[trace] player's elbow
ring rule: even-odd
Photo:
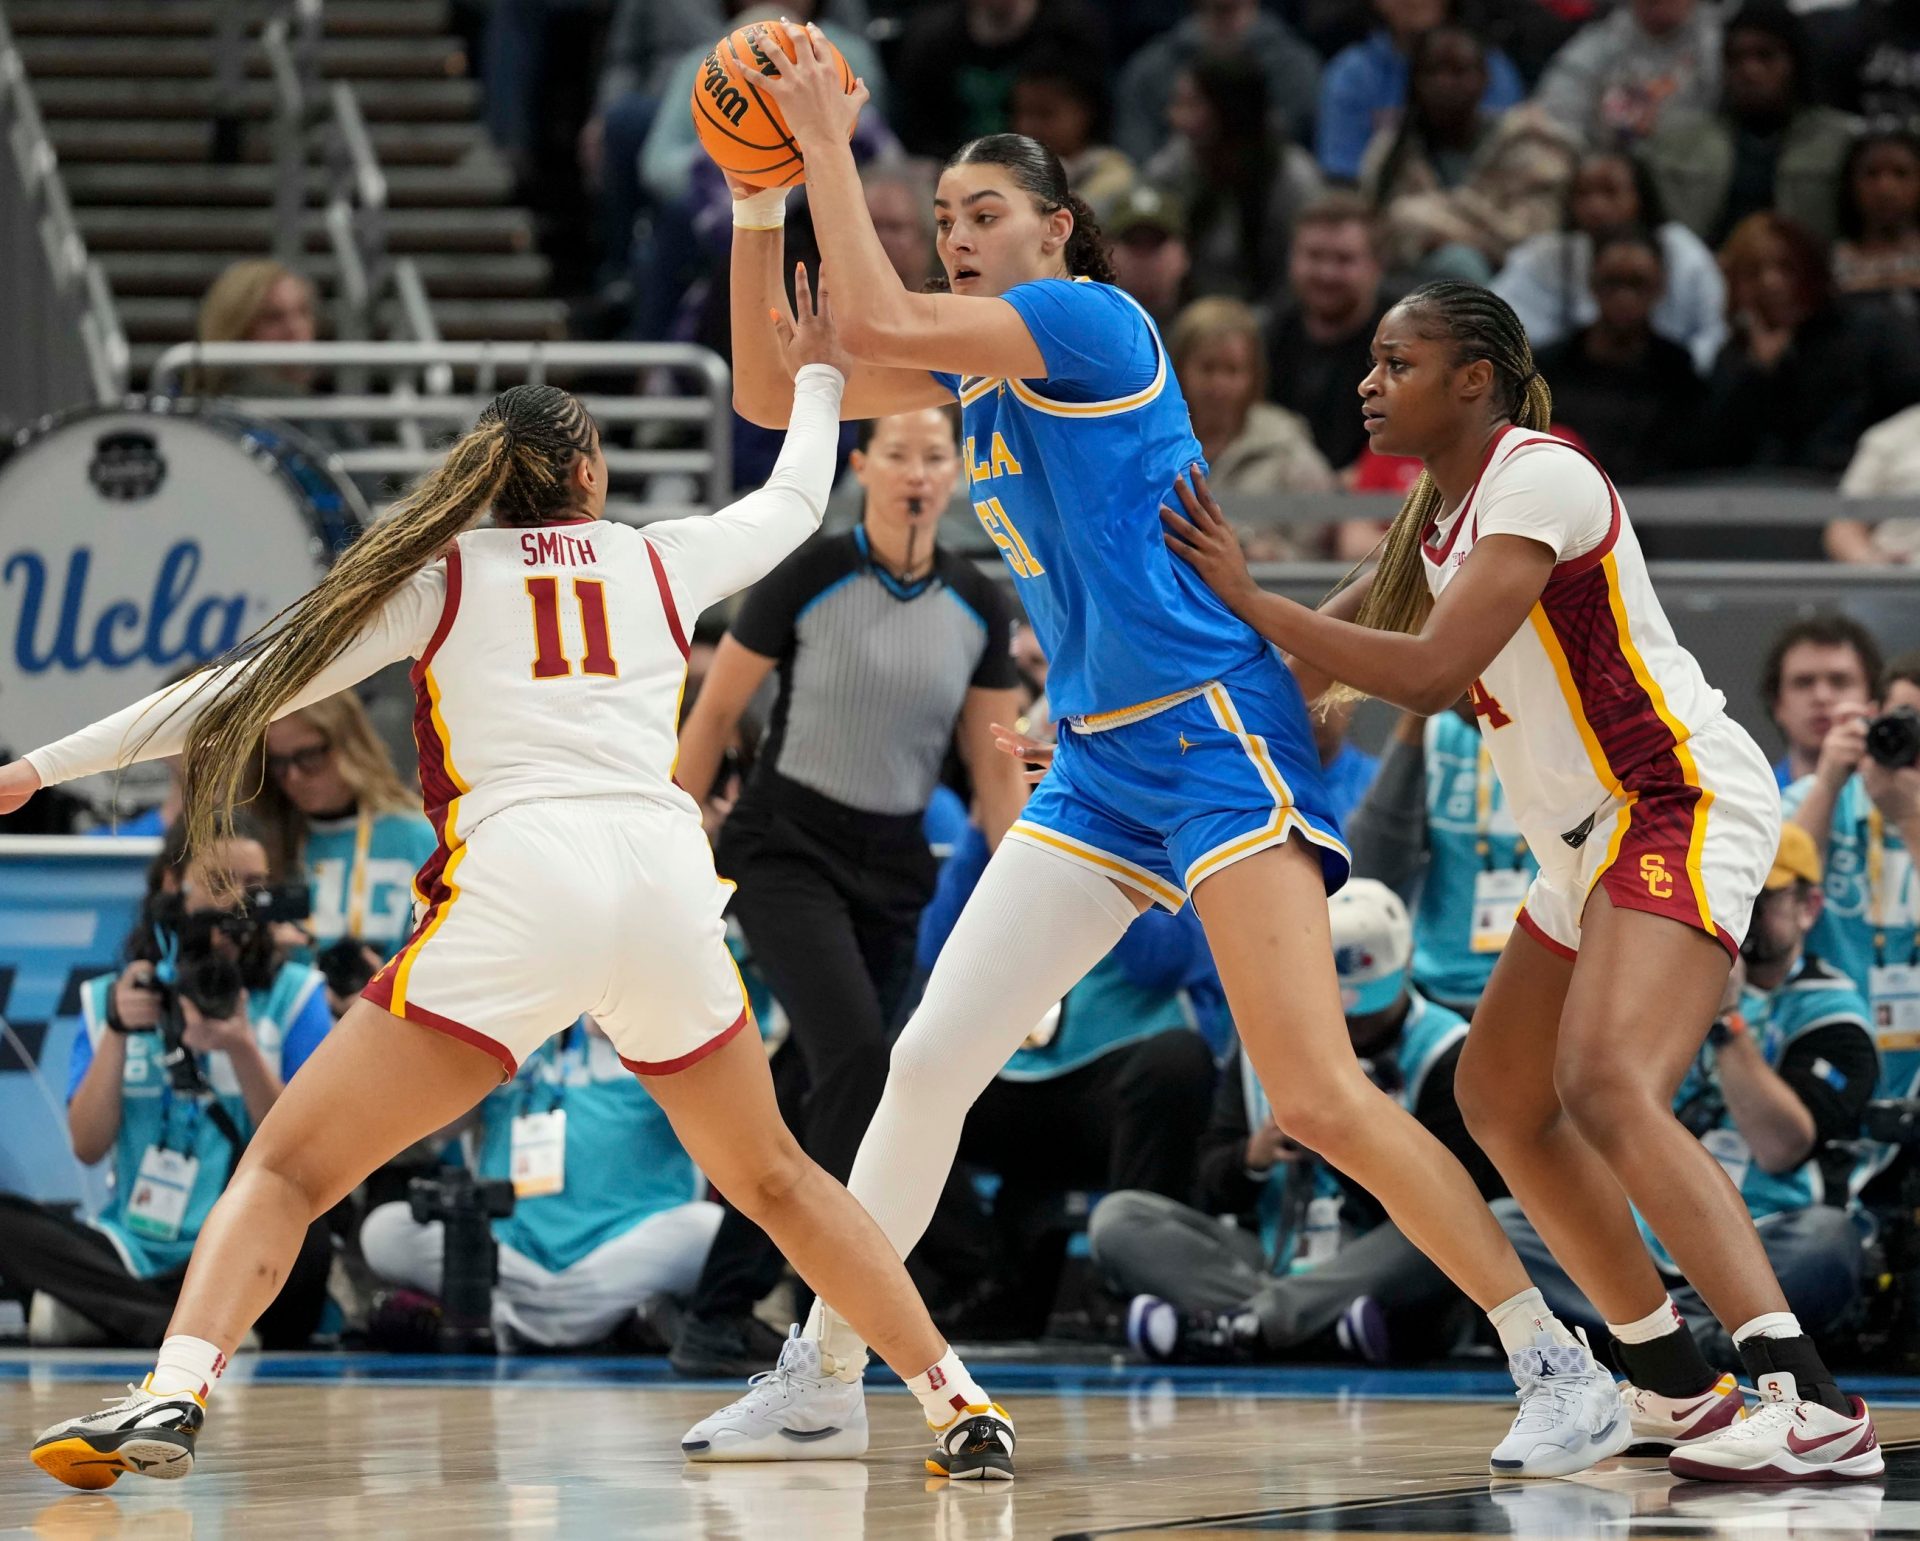
[[[1434,716],[1450,708],[1464,693],[1469,682],[1456,680],[1448,670],[1419,672],[1410,677],[1403,689],[1396,690],[1392,699],[1403,708],[1422,716]]]

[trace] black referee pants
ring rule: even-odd
[[[791,1072],[776,1077],[788,1121],[809,1157],[844,1183],[886,1082],[890,1030],[913,974],[919,915],[932,891],[936,870],[918,816],[878,816],[851,809],[785,781],[773,796],[761,780],[744,795],[723,828],[717,854],[718,870],[739,885],[730,906],[747,939],[754,964],[789,1018],[791,1039],[785,1054],[798,1054],[805,1089]],[[709,1321],[743,1316],[779,1282],[782,1258],[766,1234],[729,1205],[693,1296],[692,1313]]]

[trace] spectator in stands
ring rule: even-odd
[[[1110,256],[1118,285],[1142,304],[1163,332],[1171,326],[1180,306],[1191,268],[1191,253],[1187,244],[1184,210],[1176,196],[1141,182],[1130,190],[1104,228],[1111,244]]]
[[[692,112],[683,109],[691,96],[702,62],[712,46],[712,38],[681,53],[662,81],[662,102],[671,108],[655,113],[640,151],[640,176],[643,194],[661,208],[681,202],[690,191],[690,176],[697,160],[703,160]],[[784,18],[797,24],[816,22],[843,55],[855,75],[866,82],[874,98],[862,118],[887,119],[890,88],[877,54],[859,31],[847,24],[826,0],[730,0],[730,26]]]
[[[1132,187],[1138,174],[1131,160],[1108,141],[1111,103],[1107,82],[1097,62],[1041,54],[1022,66],[1014,81],[1008,109],[1011,131],[1036,139],[1060,158],[1072,191],[1088,203],[1098,218],[1104,220]]]
[[[1180,71],[1203,54],[1234,53],[1258,61],[1267,80],[1268,99],[1279,132],[1293,142],[1304,142],[1311,133],[1320,77],[1320,57],[1283,19],[1254,0],[1191,0],[1190,16],[1142,48],[1125,63],[1118,80],[1117,143],[1137,163],[1144,163],[1162,148],[1167,134],[1166,112],[1171,88]]]
[[[1370,210],[1356,195],[1336,191],[1308,205],[1298,216],[1288,262],[1286,296],[1276,307],[1269,331],[1267,375],[1275,401],[1306,418],[1321,454],[1336,471],[1345,471],[1358,459],[1368,442],[1357,404],[1357,385],[1371,367],[1371,339],[1387,307],[1382,292],[1383,273]]]
[[[1000,1257],[986,1284],[949,1329],[962,1335],[1040,1336],[1058,1276],[1062,1236],[1045,1218],[1066,1190],[1142,1189],[1172,1202],[1190,1192],[1215,1082],[1213,1055],[1197,1030],[1185,986],[1194,970],[1212,971],[1196,955],[1182,917],[1153,909],[1136,919],[1119,942],[1036,1027],[966,1116],[958,1161],[1001,1178],[993,1209]],[[922,918],[919,949],[921,966],[930,970],[987,862],[987,841],[970,825],[942,870],[936,891]]]
[[[1413,44],[1408,108],[1376,133],[1363,162],[1359,188],[1380,214],[1389,270],[1411,277],[1453,276],[1486,282],[1515,243],[1551,228],[1575,168],[1579,147],[1569,132],[1536,108],[1522,106],[1498,114],[1481,106],[1488,77],[1483,46],[1471,31],[1448,24],[1423,34]]]
[[[1804,830],[1787,825],[1713,1028],[1674,1096],[1675,1113],[1721,1162],[1752,1216],[1789,1308],[1813,1337],[1833,1330],[1856,1305],[1863,1268],[1862,1241],[1845,1208],[1852,1152],[1879,1069],[1866,1002],[1849,979],[1806,948],[1822,906],[1820,860]],[[1560,1319],[1596,1335],[1604,1329],[1600,1314],[1572,1283],[1515,1203],[1504,1199],[1493,1206],[1532,1277]],[[1642,1233],[1678,1308],[1711,1362],[1739,1369],[1731,1339],[1643,1222]]]
[[[177,825],[149,872],[149,901],[129,942],[126,968],[86,981],[79,991],[84,1030],[74,1041],[67,1082],[68,1122],[74,1154],[85,1165],[110,1157],[115,1186],[105,1211],[91,1223],[17,1197],[0,1195],[0,1276],[16,1289],[35,1292],[36,1336],[44,1342],[106,1341],[126,1346],[156,1346],[162,1340],[195,1240],[253,1131],[332,1026],[320,976],[310,966],[283,960],[265,931],[213,897],[222,874],[247,891],[269,883],[268,854],[244,817],[233,834],[181,868],[184,836]],[[305,1347],[324,1309],[331,1251],[323,1219],[313,1224],[279,1296],[256,1326],[268,1348]],[[206,939],[186,953],[219,957],[239,970],[244,986],[228,1005],[194,989],[174,954],[177,943],[190,935]],[[189,1051],[171,1064],[170,1042]]]
[[[270,726],[265,736],[265,778],[254,808],[266,835],[270,867],[284,878],[306,878],[312,906],[306,936],[297,939],[295,954],[307,958],[307,941],[327,981],[328,999],[336,1017],[344,1013],[368,978],[399,950],[412,928],[413,877],[439,847],[438,835],[420,810],[419,796],[403,784],[358,697],[349,690],[296,711]]]
[[[1841,492],[1848,497],[1909,497],[1920,494],[1920,407],[1911,407],[1866,431],[1841,481]],[[1870,525],[1863,520],[1843,518],[1830,521],[1824,535],[1825,549],[1834,560],[1867,565],[1910,564],[1920,560],[1920,517],[1895,517]]]
[[[1572,428],[1616,483],[1626,485],[1659,479],[1683,465],[1700,393],[1699,379],[1686,350],[1654,332],[1651,318],[1666,286],[1662,251],[1658,238],[1643,229],[1629,228],[1602,236],[1595,242],[1589,281],[1597,312],[1596,319],[1569,338],[1536,352],[1534,363],[1553,391],[1553,425]]]
[[[236,261],[222,270],[201,300],[194,339],[203,344],[246,342],[304,344],[317,340],[317,296],[311,280],[277,261],[261,258]],[[312,371],[289,365],[270,369],[235,370],[199,367],[187,372],[187,393],[199,396],[247,394],[296,397],[308,394],[312,386]]]
[[[1831,50],[1836,65],[1831,71],[1834,105],[1860,116],[1872,128],[1920,131],[1920,12],[1907,0],[1863,0],[1817,17],[1839,31]]]
[[[1313,733],[1331,809],[1343,823],[1359,804],[1371,786],[1379,768],[1379,757],[1362,750],[1348,738],[1355,703],[1349,701],[1318,708],[1312,714]]]
[[[1667,218],[1654,183],[1641,162],[1621,151],[1602,150],[1583,157],[1569,186],[1560,230],[1532,237],[1513,249],[1489,287],[1514,307],[1538,352],[1596,320],[1599,310],[1588,279],[1594,239],[1606,231],[1639,225],[1653,232],[1660,245],[1666,283],[1651,319],[1655,333],[1686,348],[1699,374],[1710,371],[1727,336],[1724,280],[1713,251],[1683,224]]]
[[[1104,73],[1110,65],[1105,26],[1087,0],[942,0],[911,9],[896,54],[898,101],[895,126],[908,152],[942,161],[973,137],[1007,130],[1012,85],[1022,65],[1033,55],[1065,56]]]
[[[1785,741],[1786,752],[1773,768],[1782,791],[1814,773],[1841,708],[1873,699],[1883,670],[1881,650],[1871,631],[1850,617],[1830,612],[1792,622],[1773,640],[1762,669],[1762,693],[1769,714]]]
[[[861,169],[861,179],[876,233],[896,273],[909,292],[919,292],[938,269],[934,251],[935,233],[932,206],[935,178],[929,164],[894,156],[871,161]]]
[[[1839,224],[1841,236],[1834,249],[1835,288],[1849,304],[1883,308],[1912,321],[1920,312],[1920,135],[1907,130],[1866,133],[1853,143],[1841,177]]]
[[[1196,1208],[1160,1193],[1120,1190],[1098,1203],[1088,1226],[1091,1257],[1116,1293],[1131,1297],[1127,1336],[1136,1350],[1154,1359],[1259,1359],[1293,1349],[1336,1329],[1340,1345],[1374,1363],[1391,1358],[1390,1321],[1455,1299],[1451,1286],[1358,1188],[1344,1181],[1280,1132],[1262,1089],[1236,1047],[1215,1095],[1211,1120],[1201,1138]],[[1355,878],[1329,901],[1335,952],[1350,1038],[1368,1073],[1456,1154],[1488,1195],[1503,1191],[1491,1166],[1468,1137],[1453,1096],[1454,1072],[1468,1026],[1456,1013],[1425,1000],[1407,981],[1412,942],[1405,906],[1383,883]]]
[[[1296,414],[1265,401],[1265,359],[1258,318],[1249,306],[1235,299],[1213,297],[1196,300],[1182,311],[1167,338],[1168,350],[1208,465],[1210,486],[1222,493],[1328,492],[1335,487],[1333,473],[1313,443],[1307,424]]]
[[[1715,5],[1697,0],[1627,0],[1603,19],[1590,22],[1555,55],[1541,78],[1535,100],[1595,148],[1625,147],[1650,135],[1669,110],[1712,111],[1718,99],[1721,57],[1719,13]]]
[[[1409,88],[1409,55],[1418,36],[1453,19],[1451,0],[1371,0],[1379,24],[1364,42],[1353,44],[1332,57],[1321,79],[1314,152],[1322,170],[1331,181],[1358,182],[1367,145],[1386,120],[1406,107]],[[1517,105],[1526,95],[1525,86],[1512,62],[1496,50],[1486,55],[1486,86],[1479,105],[1492,114]]]
[[[1791,785],[1782,796],[1789,818],[1813,837],[1826,870],[1825,905],[1808,945],[1868,995],[1878,1022],[1904,1039],[1920,1029],[1920,993],[1910,981],[1920,960],[1920,886],[1912,854],[1920,849],[1920,767],[1885,768],[1865,753],[1865,724],[1883,711],[1920,710],[1920,654],[1909,654],[1889,664],[1875,697],[1836,704],[1813,774]]]
[[[1782,0],[1746,0],[1725,24],[1721,96],[1715,110],[1675,109],[1667,111],[1641,149],[1669,213],[1716,247],[1749,215],[1770,209],[1797,221],[1825,240],[1836,232],[1842,168],[1854,135],[1853,119],[1812,101],[1811,60],[1804,26]]]
[[[1723,348],[1707,385],[1694,446],[1700,465],[1715,469],[1795,469],[1838,479],[1866,427],[1920,395],[1914,367],[1920,339],[1911,329],[1853,318],[1833,303],[1826,251],[1815,235],[1785,216],[1767,212],[1751,215],[1734,230],[1720,256],[1728,287],[1732,336]]]
[[[722,1217],[722,1206],[704,1199],[706,1185],[660,1109],[590,1018],[584,1018],[528,1056],[513,1079],[488,1096],[474,1114],[475,1168],[481,1179],[514,1179],[516,1202],[511,1216],[492,1222],[498,1249],[498,1283],[493,1298],[493,1327],[499,1347],[578,1348],[602,1342],[661,1297],[682,1303],[692,1289]],[[406,1201],[374,1207],[360,1229],[360,1248],[372,1272],[382,1280],[436,1298],[441,1292],[445,1226],[415,1221]],[[559,1148],[532,1145],[532,1131],[549,1129],[554,1114],[561,1114]],[[538,1167],[515,1159],[524,1143],[543,1152]]]
[[[1403,894],[1418,893],[1413,919],[1412,981],[1424,996],[1470,1019],[1538,866],[1516,826],[1471,709],[1463,706],[1425,719],[1407,713],[1400,718],[1369,791],[1344,826],[1356,875],[1381,881]]]
[[[1268,121],[1267,80],[1256,60],[1234,55],[1205,55],[1185,66],[1174,79],[1166,115],[1173,136],[1142,170],[1149,181],[1176,192],[1186,209],[1193,293],[1254,300],[1263,294],[1275,273],[1283,269],[1295,215],[1321,188],[1312,157],[1297,145],[1274,135]]]

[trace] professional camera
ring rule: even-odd
[[[464,1168],[448,1167],[410,1181],[408,1199],[412,1219],[423,1225],[437,1220],[445,1225],[438,1348],[450,1353],[492,1353],[494,1348],[491,1320],[492,1291],[497,1281],[498,1256],[490,1222],[512,1214],[516,1197],[510,1181],[478,1179]]]
[[[151,908],[150,925],[157,954],[155,974],[171,1016],[172,996],[190,1001],[203,1016],[219,1020],[233,1014],[243,989],[266,989],[273,981],[275,947],[270,928],[277,923],[304,920],[310,913],[310,900],[304,884],[250,890],[230,909],[189,911],[179,895],[160,896]],[[215,945],[223,937],[233,945],[233,955]]]
[[[1866,1139],[1883,1144],[1906,1146],[1920,1145],[1920,1099],[1889,1099],[1869,1101],[1863,1112],[1862,1131]]]
[[[370,981],[377,969],[368,961],[365,950],[368,945],[357,937],[345,936],[316,953],[314,962],[333,994],[343,998],[358,994]]]
[[[1868,722],[1865,732],[1865,747],[1867,755],[1884,768],[1894,770],[1910,767],[1920,762],[1920,712],[1910,706],[1895,708]]]

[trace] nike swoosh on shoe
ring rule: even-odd
[[[1861,1432],[1857,1427],[1852,1427],[1812,1441],[1803,1441],[1795,1430],[1790,1430],[1788,1434],[1788,1449],[1797,1456],[1805,1455],[1845,1438],[1856,1436]]]

